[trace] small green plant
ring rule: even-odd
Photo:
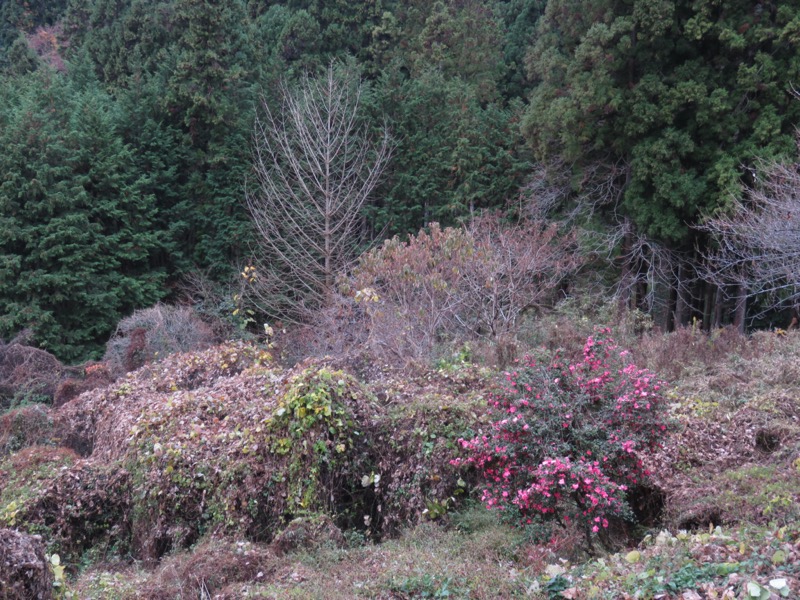
[[[54,553],[46,558],[54,579],[53,583],[54,591],[54,597],[58,600],[77,600],[77,596],[73,592],[68,589],[65,573],[65,567],[61,562],[60,554]]]
[[[440,358],[435,365],[437,369],[447,371],[455,371],[462,367],[471,363],[472,361],[472,349],[469,343],[465,343],[447,357]]]
[[[13,500],[1,508],[0,509],[0,523],[1,523],[8,527],[14,527],[17,523],[16,518],[22,507],[20,505],[17,501]]]
[[[47,394],[45,391],[35,387],[31,388],[18,390],[9,401],[8,409],[12,410],[16,408],[20,408],[33,405],[48,404],[52,401],[52,395]]]
[[[464,588],[454,583],[453,577],[442,577],[426,573],[423,575],[409,577],[393,583],[390,587],[394,591],[409,595],[410,598],[419,599],[424,599],[459,598],[468,596],[468,591]]]
[[[561,593],[570,588],[571,582],[565,577],[559,574],[549,580],[544,587],[549,599],[561,598],[562,594]]]
[[[425,502],[426,506],[422,513],[430,520],[436,520],[446,515],[451,507],[456,501],[454,497],[451,497],[440,500],[428,500]]]

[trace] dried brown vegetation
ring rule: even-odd
[[[40,536],[31,536],[9,529],[0,529],[0,594],[4,600],[46,600],[53,597],[53,577],[45,556],[45,546]]]
[[[535,546],[482,510],[463,510],[475,481],[448,462],[459,451],[456,440],[486,428],[485,401],[493,385],[492,373],[457,361],[438,370],[422,368],[395,370],[377,363],[353,363],[350,355],[304,361],[287,370],[277,365],[267,351],[239,341],[152,362],[108,385],[87,391],[53,410],[42,407],[9,413],[0,420],[0,440],[14,452],[0,462],[0,519],[45,533],[47,543],[74,566],[79,559],[92,565],[74,585],[81,598],[338,597],[400,598],[439,593],[478,598],[537,596],[530,590],[549,581],[540,571],[582,557],[568,529],[547,548]],[[647,525],[706,529],[712,525],[776,528],[800,520],[800,416],[796,388],[800,375],[800,335],[763,333],[746,338],[727,330],[708,335],[694,329],[635,337],[630,326],[620,335],[629,337],[636,361],[670,373],[675,383],[668,391],[679,426],[651,465],[661,518]],[[581,337],[585,323],[554,312],[546,322],[560,329],[540,332],[540,352],[545,356]],[[584,576],[616,598],[633,594],[641,579],[569,574],[563,575],[578,586]],[[694,561],[724,548],[699,540],[675,561]],[[794,543],[774,536],[762,543],[745,536],[746,543],[781,550],[793,562]],[[723,590],[738,585],[718,578],[701,584]],[[780,572],[764,568],[756,577],[765,585]],[[656,562],[660,552],[644,543],[640,553]],[[119,560],[127,555],[143,560],[133,565]],[[358,364],[361,382],[347,371]],[[654,563],[670,577],[671,567]]]
[[[136,369],[149,362],[177,352],[186,352],[204,349],[219,341],[210,325],[206,324],[191,307],[158,304],[153,307],[136,311],[133,315],[120,321],[116,331],[107,345],[104,361],[112,375],[118,376]]]
[[[26,447],[50,442],[54,436],[54,428],[51,412],[47,407],[40,404],[35,404],[7,411],[0,416],[0,457],[8,453],[17,451]]]
[[[556,224],[528,221],[513,225],[503,222],[497,215],[487,215],[472,221],[467,229],[440,228],[436,223],[407,241],[395,237],[362,257],[352,279],[343,288],[360,306],[355,321],[366,333],[358,341],[371,355],[402,364],[427,361],[444,347],[473,342],[489,344],[498,351],[492,362],[504,365],[514,357],[517,335],[522,317],[556,303],[560,286],[582,266],[583,260],[575,251],[575,232],[562,232]]]
[[[60,381],[67,375],[68,371],[55,356],[47,352],[24,344],[24,334],[7,343],[0,341],[0,408],[7,407],[15,401],[30,399],[51,399]]]
[[[73,558],[90,549],[101,554],[127,552],[149,561],[190,546],[211,532],[239,535],[255,541],[269,541],[294,518],[303,515],[329,514],[335,527],[359,530],[365,537],[379,537],[432,513],[437,517],[451,509],[465,489],[457,485],[457,469],[449,464],[450,455],[482,403],[479,394],[486,383],[477,371],[466,370],[456,375],[423,371],[411,378],[384,376],[368,387],[329,361],[306,361],[287,371],[275,365],[267,352],[243,343],[229,343],[200,352],[173,355],[160,362],[149,364],[105,387],[86,391],[53,412],[59,442],[86,458],[57,472],[15,509],[17,517],[32,526],[46,527],[64,556]],[[476,395],[475,404],[457,398]]]

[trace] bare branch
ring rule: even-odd
[[[794,305],[800,304],[800,162],[771,162],[763,165],[761,179],[756,187],[748,190],[744,198],[734,202],[729,212],[708,220],[701,228],[712,235],[717,244],[716,250],[706,254],[707,268],[704,276],[721,286],[734,286],[746,291],[748,297],[759,295],[768,299],[764,310],[777,308],[788,302]]]
[[[362,209],[377,185],[391,154],[390,136],[385,126],[377,143],[371,139],[366,125],[358,118],[362,84],[353,72],[331,65],[323,77],[305,76],[295,88],[284,82],[280,87],[281,107],[276,113],[265,100],[255,126],[253,140],[253,162],[254,180],[247,190],[246,202],[259,236],[257,250],[257,276],[252,291],[262,309],[273,317],[296,322],[304,321],[308,311],[320,306],[332,292],[336,276],[352,266],[360,242]]]

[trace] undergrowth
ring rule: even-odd
[[[50,557],[57,552],[67,578],[64,590],[80,598],[438,598],[754,598],[793,597],[800,589],[800,512],[800,393],[800,335],[761,333],[743,339],[726,330],[709,336],[692,329],[666,335],[637,331],[633,325],[616,336],[638,366],[658,369],[673,380],[663,391],[668,417],[678,423],[657,452],[643,456],[633,471],[652,473],[651,492],[664,509],[620,550],[586,555],[581,527],[559,528],[543,545],[524,528],[512,528],[478,503],[476,473],[449,464],[461,452],[458,439],[470,440],[493,427],[484,407],[492,392],[499,391],[496,374],[470,364],[466,354],[430,370],[394,371],[371,368],[369,382],[359,381],[334,361],[309,361],[288,371],[274,364],[267,351],[240,342],[154,362],[108,386],[88,391],[62,407],[7,414],[0,430],[0,524],[44,535]],[[530,353],[549,363],[558,347],[564,357],[576,354],[569,347],[585,325],[580,321],[557,332],[543,332]],[[82,456],[57,446],[61,439],[70,439]],[[311,539],[320,523],[325,541]]]

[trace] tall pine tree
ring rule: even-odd
[[[165,64],[165,87],[164,108],[172,117],[172,123],[184,131],[188,139],[190,167],[185,173],[184,199],[175,208],[175,218],[189,224],[185,237],[177,242],[191,250],[193,261],[220,274],[229,271],[233,259],[244,250],[249,240],[250,226],[243,204],[244,179],[250,164],[249,140],[256,100],[252,69],[254,55],[244,2],[240,0],[176,0],[174,25],[181,33],[173,49],[174,58]]]

